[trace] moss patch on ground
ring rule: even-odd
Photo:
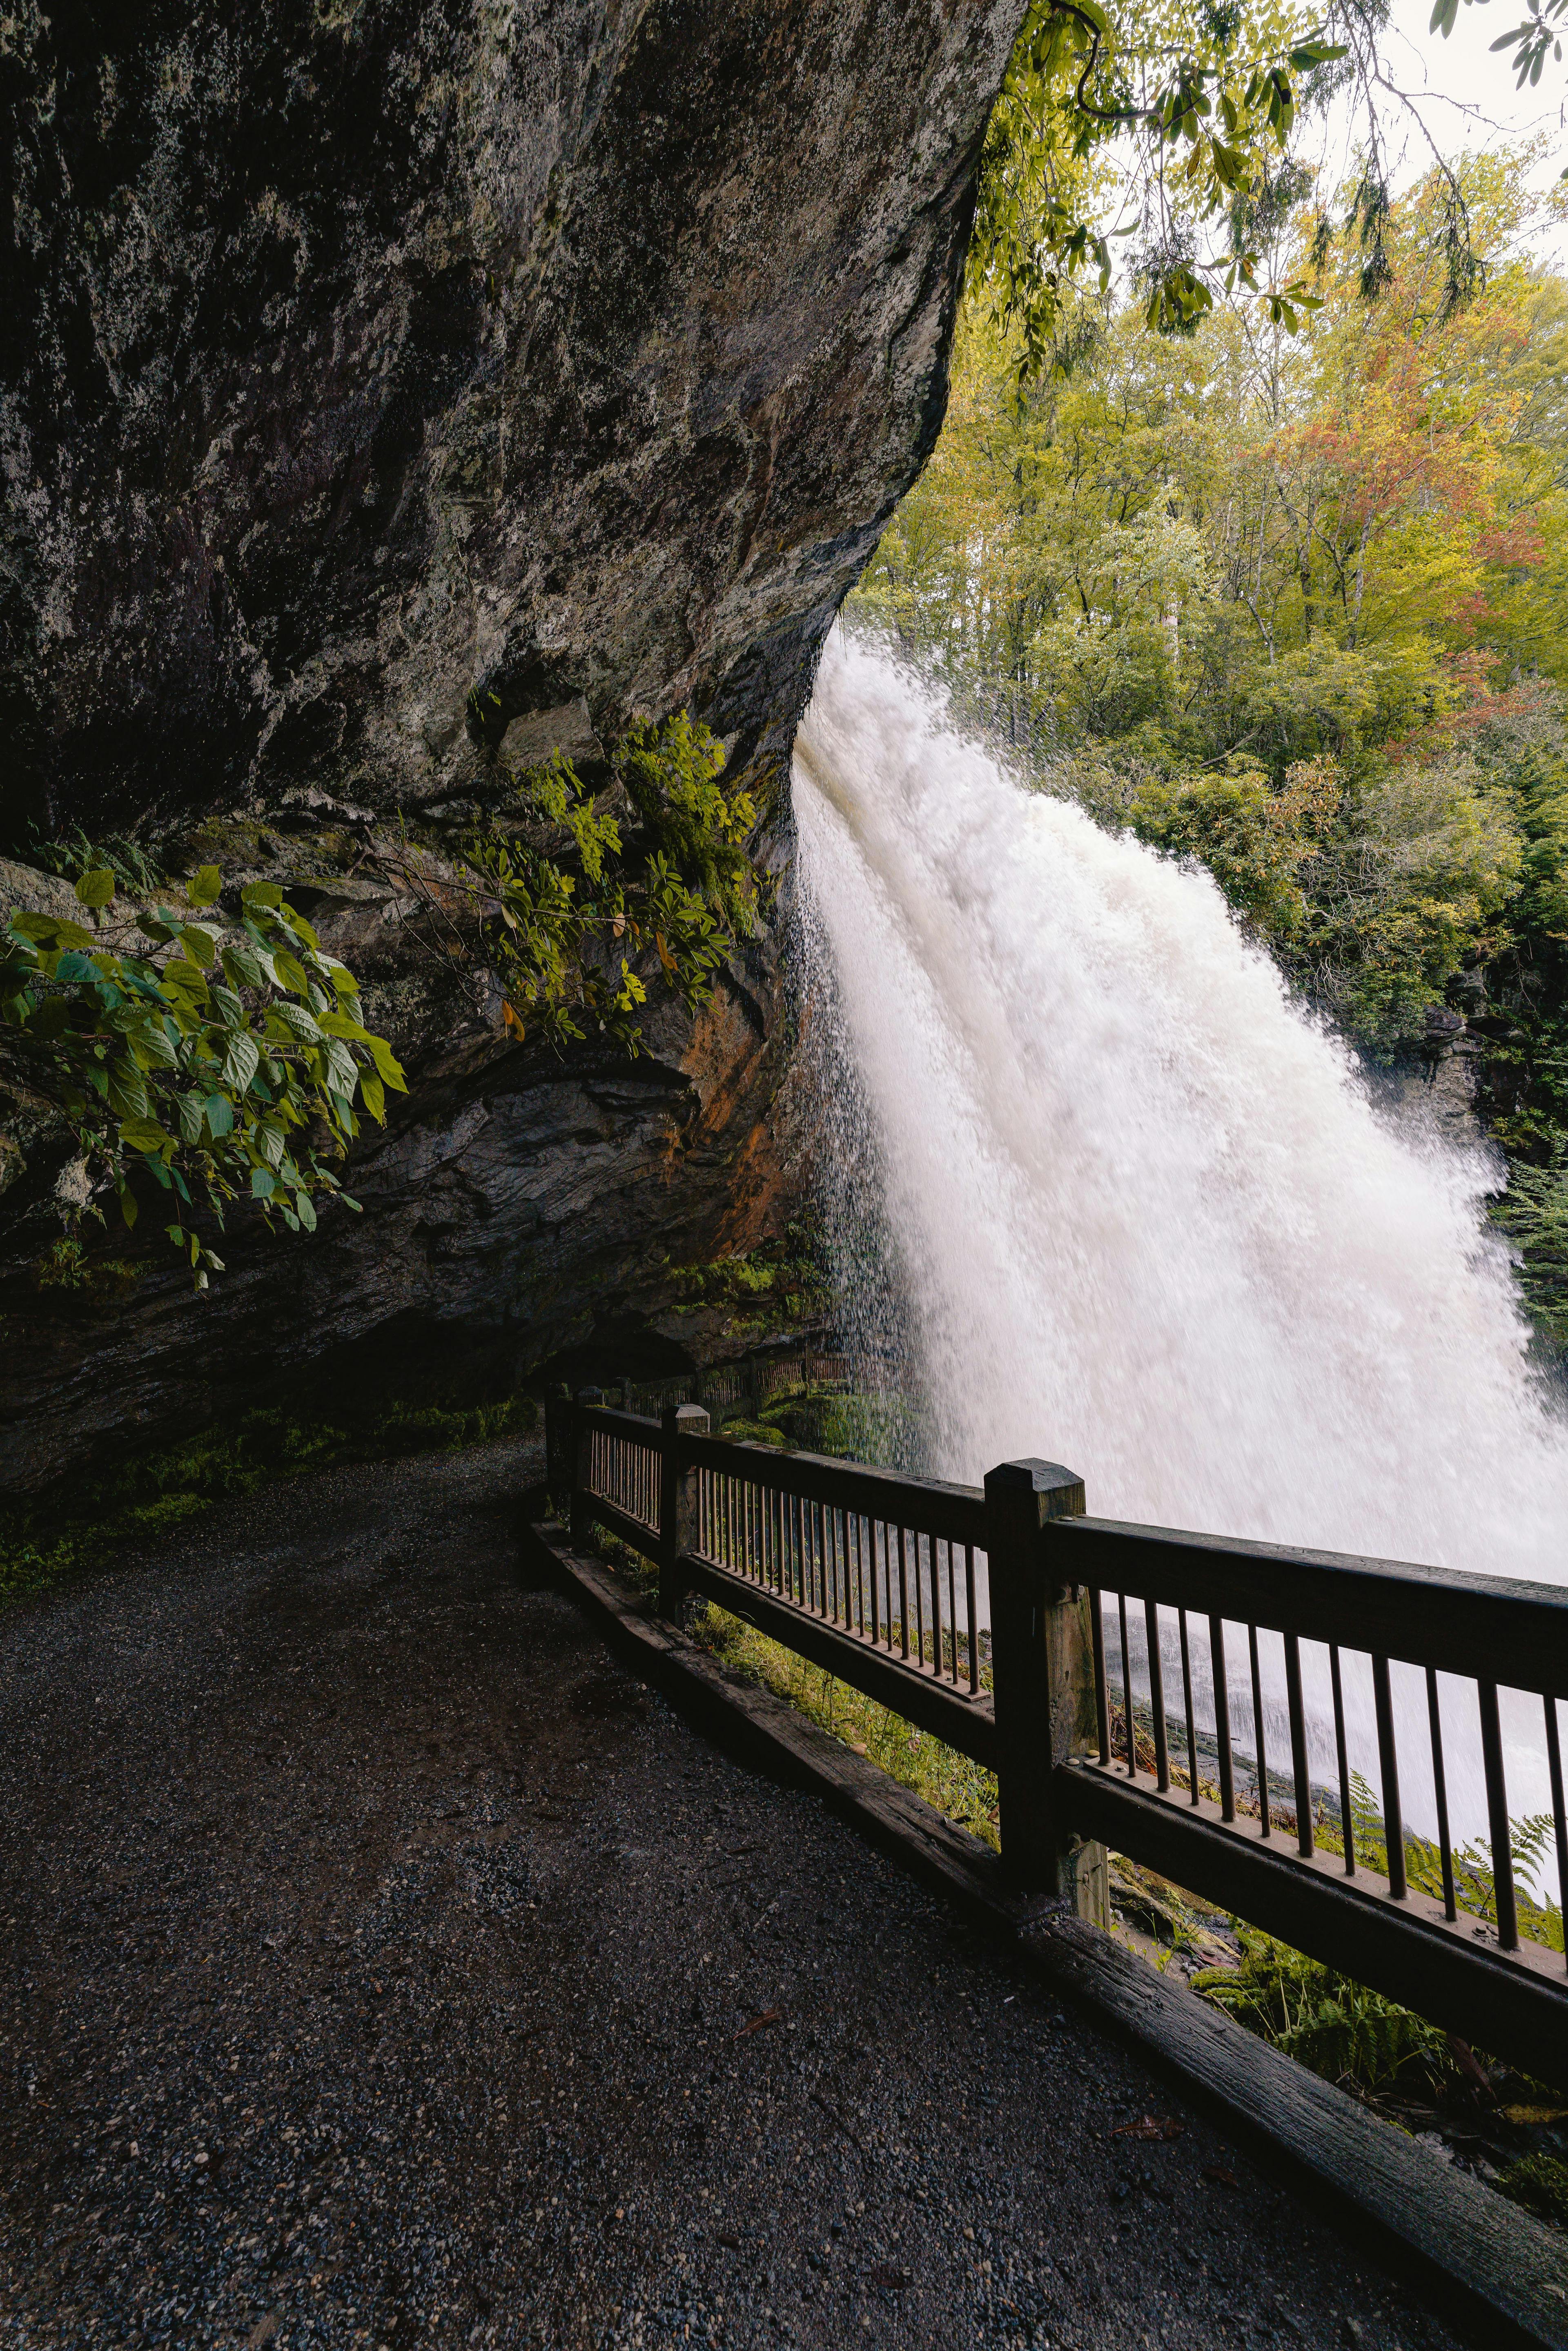
[[[295,1419],[280,1407],[259,1408],[169,1447],[131,1458],[99,1477],[72,1481],[71,1494],[0,1506],[0,1604],[42,1591],[68,1574],[99,1566],[126,1546],[152,1544],[198,1511],[274,1482],[350,1461],[371,1462],[460,1448],[535,1430],[539,1409],[533,1396],[513,1394],[496,1402],[455,1408],[398,1400],[335,1422]]]
[[[998,1786],[994,1774],[926,1732],[712,1604],[700,1610],[693,1629],[697,1638],[728,1666],[779,1694],[813,1721],[996,1849],[999,1842]]]

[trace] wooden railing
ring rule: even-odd
[[[590,1390],[549,1408],[549,1479],[580,1546],[597,1523],[658,1564],[660,1613],[678,1622],[688,1594],[700,1593],[997,1773],[1003,1864],[1016,1885],[1105,1923],[1105,1847],[1113,1847],[1539,2076],[1568,2088],[1568,1960],[1523,1932],[1511,1849],[1507,1750],[1536,1724],[1551,1798],[1540,1832],[1561,1893],[1568,1879],[1559,1705],[1568,1694],[1568,1591],[1441,1570],[1132,1526],[1087,1517],[1082,1482],[1057,1464],[1004,1463],[977,1489],[713,1436],[700,1406],[668,1406],[659,1420],[608,1410]],[[1491,1850],[1484,1879],[1450,1834],[1449,1768],[1459,1750],[1479,1759]],[[1376,1869],[1358,1844],[1354,1757],[1361,1716],[1378,1774]],[[1411,1834],[1401,1793],[1419,1782],[1432,1835]]]

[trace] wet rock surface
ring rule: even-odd
[[[0,356],[6,495],[0,547],[0,700],[8,747],[0,828],[120,825],[143,811],[323,789],[383,809],[460,794],[513,723],[580,745],[688,702],[747,760],[777,761],[801,708],[822,633],[936,436],[946,398],[947,348],[984,130],[1021,11],[1019,0],[413,0],[49,12],[21,0],[0,56],[10,142]]]
[[[520,2345],[1061,2346],[1082,2351],[1218,2344],[1449,2346],[1449,2334],[1124,2055],[800,1793],[781,1792],[702,1741],[608,1656],[566,1601],[518,1584],[514,1512],[538,1456],[512,1444],[381,1471],[332,1471],[198,1520],[179,1546],[16,1610],[0,1623],[7,1802],[0,1817],[0,2343],[20,2351],[116,2343],[202,2346]]]
[[[213,1238],[227,1269],[200,1297],[150,1215],[128,1236],[111,1202],[107,1227],[83,1227],[103,1275],[69,1289],[38,1280],[61,1228],[56,1186],[72,1155],[66,1131],[21,1127],[0,1173],[0,1306],[7,1340],[0,1370],[0,1490],[47,1488],[82,1458],[151,1447],[263,1404],[289,1409],[370,1388],[423,1403],[490,1401],[549,1364],[575,1375],[680,1370],[724,1342],[709,1318],[679,1311],[677,1269],[750,1249],[781,1229],[799,1189],[771,1113],[782,1060],[788,888],[758,935],[740,944],[718,975],[711,1002],[694,1016],[656,988],[635,1059],[588,1042],[559,1051],[507,1036],[498,987],[480,971],[455,976],[425,947],[388,886],[368,899],[295,871],[281,853],[255,870],[280,883],[364,983],[367,1016],[403,1056],[412,1092],[393,1097],[385,1131],[366,1120],[344,1177],[361,1213],[329,1205],[313,1236],[270,1235],[243,1203]],[[68,884],[0,860],[0,919],[17,901],[63,912],[73,903]],[[776,829],[767,860],[780,872],[784,853]]]

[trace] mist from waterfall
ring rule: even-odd
[[[1487,1229],[1481,1202],[1497,1171],[1423,1118],[1376,1100],[1348,1050],[1292,998],[1269,957],[1244,936],[1210,878],[1100,828],[1071,803],[1026,788],[946,723],[940,700],[872,644],[834,634],[797,744],[795,778],[808,998],[845,1315],[867,1353],[891,1353],[918,1408],[925,1469],[972,1482],[1009,1456],[1045,1455],[1082,1474],[1095,1514],[1556,1582],[1568,1581],[1568,1428],[1531,1364],[1504,1246]],[[1537,1795],[1533,1738],[1521,1726],[1519,1799]]]

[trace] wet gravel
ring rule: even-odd
[[[526,1447],[507,1444],[455,1458],[326,1473],[195,1521],[177,1545],[0,1618],[0,2346],[1448,2346],[1454,2336],[1101,2034],[801,1794],[779,1790],[707,1745],[609,1656],[569,1603],[518,1582],[514,1499],[538,1468]]]

